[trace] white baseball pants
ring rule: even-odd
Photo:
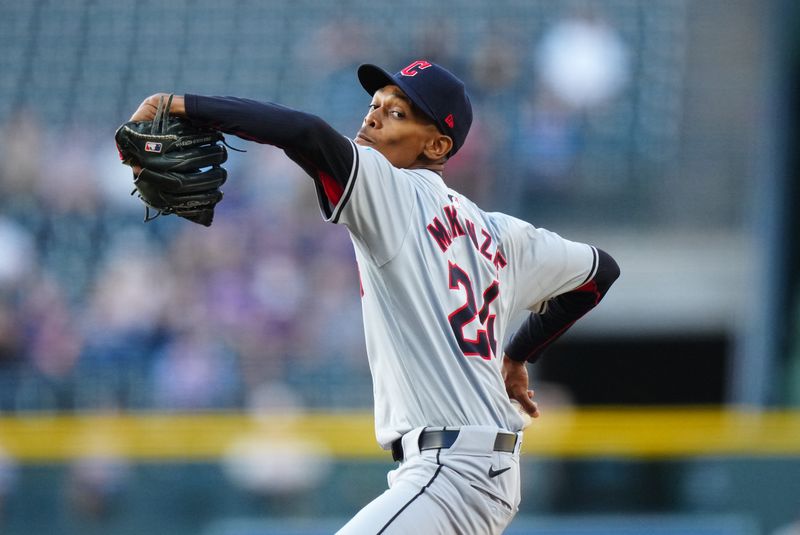
[[[518,433],[518,439],[513,453],[492,451],[498,429],[484,426],[461,427],[455,443],[449,448],[419,451],[419,434],[426,428],[417,428],[402,437],[404,460],[399,467],[388,474],[389,489],[366,506],[337,533],[341,535],[481,535],[501,534],[516,514],[520,499],[520,480],[519,457],[522,433]]]

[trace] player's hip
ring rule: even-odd
[[[492,427],[480,426],[465,426],[458,428],[418,428],[406,434],[400,441],[402,448],[402,458],[400,467],[389,474],[390,486],[400,480],[421,482],[436,470],[440,470],[442,480],[456,493],[477,491],[494,505],[498,505],[512,515],[516,512],[520,499],[520,475],[519,456],[522,434],[505,432]]]

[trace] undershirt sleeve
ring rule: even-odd
[[[309,175],[313,178],[330,203],[337,205],[355,166],[355,153],[352,141],[336,131],[326,122],[317,116],[276,104],[235,97],[211,97],[188,94],[184,96],[187,116],[192,122],[255,142],[279,147]]]
[[[546,310],[540,313],[532,313],[510,340],[504,351],[511,360],[520,361],[536,362],[546,350],[578,320],[597,305],[620,274],[620,269],[612,257],[598,248],[597,267],[592,278],[580,287],[552,298],[546,304]]]

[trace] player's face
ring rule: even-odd
[[[364,120],[355,140],[356,144],[373,147],[381,153],[397,168],[411,168],[423,166],[427,163],[424,153],[426,145],[434,138],[441,135],[435,125],[417,109],[399,87],[391,84],[375,92]]]

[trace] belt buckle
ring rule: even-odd
[[[510,433],[501,431],[497,433],[493,449],[495,451],[513,453],[516,447],[519,436],[515,433]]]

